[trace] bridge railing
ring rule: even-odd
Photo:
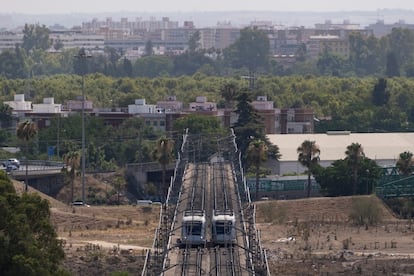
[[[414,196],[414,176],[404,177],[403,179],[400,175],[400,179],[392,181],[388,183],[382,185],[378,185],[375,190],[375,191],[378,196],[385,197],[401,197]]]

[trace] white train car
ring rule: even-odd
[[[191,245],[197,246],[204,245],[206,241],[206,219],[204,210],[194,211],[185,211],[183,216],[182,223],[182,234],[181,241],[183,244],[193,246]]]
[[[228,244],[232,244],[236,242],[236,238],[235,217],[233,211],[220,211],[214,210],[212,218],[212,240],[214,244],[223,245]]]

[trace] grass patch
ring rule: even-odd
[[[263,222],[268,223],[276,223],[281,224],[285,222],[286,220],[286,207],[285,207],[273,202],[259,204],[258,213]]]

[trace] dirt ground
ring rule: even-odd
[[[355,197],[323,198],[317,198],[287,201],[276,201],[258,202],[257,207],[257,214],[263,247],[267,249],[267,254],[272,275],[414,275],[414,225],[409,221],[397,219],[382,203],[377,197],[357,197],[361,199],[371,199],[378,204],[382,220],[378,225],[357,227],[349,219]]]
[[[340,198],[317,198],[298,200],[274,201],[257,202],[257,220],[263,246],[266,250],[272,275],[414,275],[414,226],[411,221],[397,219],[382,203],[379,199],[372,197],[379,204],[382,221],[377,226],[361,227],[353,226],[349,219],[354,197],[342,197]],[[134,275],[140,275],[144,261],[145,249],[151,247],[159,218],[159,206],[135,206],[131,205],[111,206],[71,207],[52,198],[43,195],[51,204],[52,222],[56,225],[58,234],[65,242],[66,259],[63,266],[74,275],[110,275],[114,272],[124,271]],[[24,188],[21,183],[15,182],[16,189],[21,192]],[[29,192],[36,192],[30,188]]]

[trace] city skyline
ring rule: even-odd
[[[183,0],[177,0],[173,1],[169,0],[147,1],[126,0],[110,1],[86,1],[74,0],[65,2],[64,6],[61,1],[43,0],[32,1],[30,0],[15,0],[13,1],[5,1],[2,5],[1,14],[23,13],[24,14],[59,14],[82,13],[128,12],[174,12],[227,11],[298,11],[319,12],[342,11],[374,11],[384,9],[395,9],[414,10],[414,1],[410,0],[373,0],[359,1],[355,0],[341,1],[336,1],[316,0],[312,1],[304,0],[295,0],[280,2],[264,0],[249,1],[231,0],[224,1],[214,0],[207,1]]]

